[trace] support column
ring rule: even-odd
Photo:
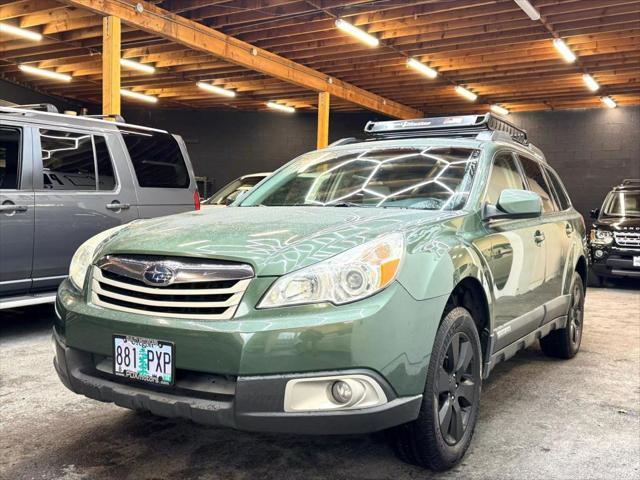
[[[103,115],[121,115],[120,83],[121,73],[120,65],[121,45],[121,22],[120,17],[108,16],[103,18],[103,41],[102,64],[102,101]]]
[[[317,149],[325,148],[328,144],[329,134],[330,95],[330,92],[320,92],[318,95],[318,117],[317,140]]]

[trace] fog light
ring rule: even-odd
[[[594,253],[595,257],[598,258],[602,258],[604,256],[604,252],[601,250],[596,250]]]
[[[359,374],[344,374],[332,376],[299,378],[289,380],[286,385],[284,399],[284,412],[298,412],[329,411],[368,408],[378,406],[387,402],[387,398],[382,388],[375,379],[367,375]]]
[[[353,393],[351,388],[348,383],[340,380],[333,383],[331,391],[333,398],[337,403],[342,404],[346,404],[350,402],[353,397]]]

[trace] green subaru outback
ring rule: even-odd
[[[347,139],[289,162],[228,209],[215,209],[141,221],[104,232],[83,244],[73,258],[68,279],[60,286],[56,304],[58,319],[54,328],[55,368],[66,387],[90,398],[160,415],[246,430],[318,434],[363,433],[388,429],[399,455],[407,461],[438,470],[449,468],[462,458],[469,445],[478,416],[482,383],[495,365],[538,340],[546,355],[571,359],[580,348],[587,264],[585,229],[581,216],[573,209],[562,182],[524,132],[502,118],[486,115],[368,123],[366,140]]]

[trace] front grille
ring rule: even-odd
[[[121,311],[174,318],[212,320],[222,320],[232,318],[254,272],[249,265],[207,261],[192,259],[166,258],[144,256],[109,256],[100,260],[92,271],[91,300],[94,305]],[[145,272],[159,266],[170,269],[172,273],[172,281],[167,285],[154,285],[145,278]]]
[[[640,233],[628,232],[614,232],[614,237],[617,245],[627,247],[640,247]]]

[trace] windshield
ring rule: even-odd
[[[628,191],[626,192],[611,192],[605,203],[603,210],[603,215],[607,216],[622,217],[640,217],[640,191]]]
[[[340,206],[409,208],[435,210],[456,210],[464,207],[472,186],[480,150],[454,147],[431,147],[420,149],[409,147],[381,148],[328,151],[317,151],[301,156],[279,171],[242,201],[241,206],[263,205],[268,206]]]
[[[242,177],[233,181],[226,185],[208,199],[201,203],[205,205],[225,205],[231,203],[239,194],[252,188],[258,183],[266,177],[262,176],[256,176]]]

